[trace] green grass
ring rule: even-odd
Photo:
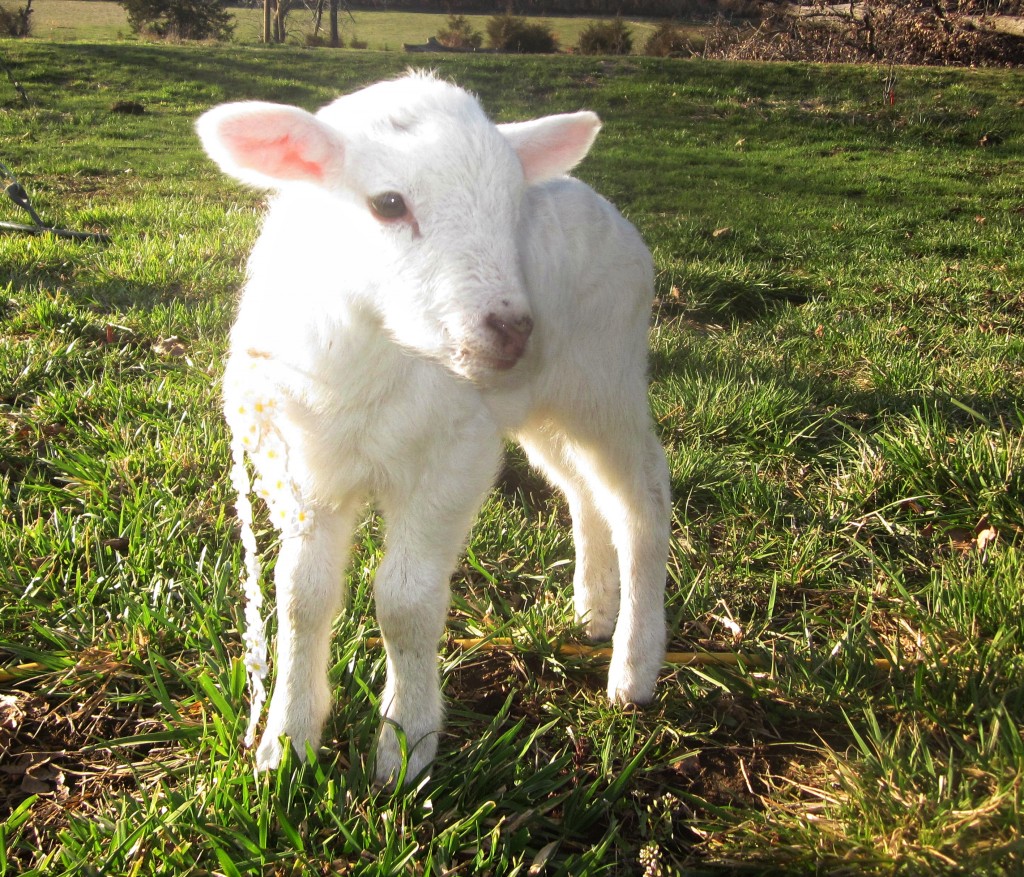
[[[403,70],[410,59],[398,53],[83,43],[67,48],[34,41],[2,44],[3,55],[34,103],[0,83],[0,159],[17,171],[43,217],[67,227],[108,230],[108,246],[0,235],[0,811],[0,874],[861,874],[1020,874],[1024,699],[1024,484],[1024,257],[1020,73],[901,69],[895,109],[881,105],[884,69],[587,59],[431,58],[428,63],[472,88],[501,121],[591,106],[606,126],[579,174],[615,200],[648,237],[659,269],[651,399],[670,458],[676,504],[668,606],[674,649],[740,649],[751,658],[737,669],[666,666],[655,705],[639,713],[606,706],[600,661],[559,655],[557,641],[571,638],[571,543],[564,509],[516,459],[476,526],[468,559],[455,577],[451,634],[515,636],[521,652],[442,650],[449,723],[430,785],[396,794],[375,791],[368,779],[383,670],[369,591],[381,539],[371,516],[357,537],[350,610],[338,621],[331,673],[339,698],[318,763],[257,777],[238,741],[246,716],[240,655],[239,553],[226,474],[229,454],[216,400],[225,339],[261,199],[227,183],[202,156],[190,127],[201,110],[222,100],[255,97],[315,107],[339,92]],[[146,105],[143,116],[112,114],[110,105],[126,98]]]
[[[66,41],[118,39],[131,36],[125,11],[119,4],[105,0],[33,0],[33,36],[44,39]],[[365,42],[370,50],[402,52],[404,43],[422,44],[445,27],[448,15],[439,13],[384,12],[359,10],[339,15],[340,35],[347,46],[354,39]],[[596,19],[583,17],[537,18],[552,29],[563,51],[575,47],[583,30]],[[259,43],[262,35],[262,9],[238,7],[232,10],[236,25],[234,40],[241,43]],[[299,3],[287,16],[288,43],[301,46],[314,31],[313,15]],[[634,38],[634,52],[641,53],[648,37],[657,27],[651,20],[626,20]],[[486,45],[486,25],[491,15],[467,15],[473,29],[484,35]],[[321,36],[326,36],[327,19],[324,15]]]

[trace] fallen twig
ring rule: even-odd
[[[714,665],[736,666],[741,665],[765,670],[769,664],[764,658],[739,652],[714,652],[702,650],[668,652],[664,660],[668,664],[709,666]],[[464,651],[476,649],[487,650],[500,650],[527,651],[526,646],[511,638],[503,637],[457,638],[448,641],[449,645]],[[596,646],[574,643],[559,643],[554,647],[555,654],[561,657],[577,657],[607,660],[611,658],[612,651],[611,647]],[[368,648],[378,648],[382,646],[382,640],[377,637],[371,637],[364,640]]]
[[[42,664],[33,662],[6,668],[0,668],[0,684],[33,676],[46,669]]]
[[[670,665],[693,666],[742,666],[753,669],[768,670],[772,662],[763,656],[740,652],[695,650],[691,651],[670,651],[666,653],[665,663]],[[465,651],[479,649],[487,651],[495,650],[528,651],[526,644],[507,637],[472,637],[448,639],[449,646]],[[575,643],[557,643],[554,649],[555,654],[561,657],[576,657],[609,660],[612,654],[612,648]],[[888,658],[876,658],[872,660],[876,668],[887,671],[897,667]],[[380,637],[370,637],[365,640],[366,647],[373,649],[380,648],[383,643]]]

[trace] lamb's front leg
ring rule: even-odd
[[[496,434],[486,434],[473,444],[459,448],[447,448],[442,461],[434,460],[436,468],[419,483],[415,497],[390,503],[383,509],[387,523],[387,550],[375,578],[376,613],[387,655],[387,679],[381,705],[383,721],[379,737],[376,761],[376,781],[385,785],[397,783],[403,768],[403,741],[407,756],[404,776],[411,780],[427,769],[436,752],[443,719],[437,648],[444,631],[449,601],[449,580],[470,527],[496,473],[502,445]]]
[[[388,554],[377,573],[375,588],[376,612],[387,654],[387,679],[382,698],[381,710],[383,719],[377,750],[376,777],[381,784],[394,784],[400,776],[403,762],[402,745],[403,739],[408,759],[406,774],[411,779],[423,771],[435,756],[443,715],[438,664],[438,644],[443,634],[448,610],[450,565],[416,555],[415,549],[403,548]]]
[[[315,749],[319,745],[323,728],[330,711],[331,699],[327,673],[332,624],[344,601],[344,575],[353,522],[350,515],[318,511],[311,528],[306,534],[283,539],[275,573],[278,625],[274,688],[265,729],[256,753],[257,767],[262,770],[277,768],[283,755],[282,735],[289,738],[299,757],[305,759],[307,743]]]

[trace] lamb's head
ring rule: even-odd
[[[521,201],[527,187],[568,172],[588,151],[601,124],[593,113],[583,112],[496,126],[486,117],[476,99],[462,89],[428,75],[411,74],[338,99],[314,115],[294,107],[256,102],[225,104],[204,114],[197,127],[207,152],[229,174],[248,184],[279,191],[278,204],[299,198],[317,212],[309,221],[329,224],[334,246],[324,253],[316,234],[309,235],[311,252],[289,253],[287,257],[323,262],[321,295],[341,294],[380,321],[397,343],[416,353],[440,360],[456,372],[475,380],[514,367],[528,348],[533,319],[522,277],[517,241]]]

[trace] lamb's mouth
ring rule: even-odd
[[[472,373],[484,371],[508,371],[515,367],[521,360],[520,356],[509,357],[490,352],[463,346],[457,350],[454,359],[455,368],[461,373]]]

